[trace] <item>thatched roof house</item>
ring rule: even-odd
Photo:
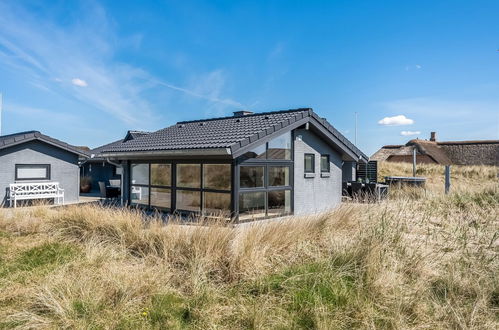
[[[499,140],[456,141],[436,141],[436,133],[432,132],[430,140],[413,139],[409,141],[404,145],[387,145],[383,147],[371,156],[370,160],[398,162],[412,162],[414,148],[416,149],[417,163],[432,163],[446,165],[492,165],[499,166]]]

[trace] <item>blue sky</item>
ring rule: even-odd
[[[499,139],[499,1],[139,1],[44,1],[0,1],[0,91],[4,96],[3,134],[34,129],[73,144],[94,147],[123,137],[128,129],[155,131],[181,120],[228,115],[241,108],[258,112],[310,106],[353,141],[355,116],[358,112],[358,146],[369,155],[385,144],[403,143],[414,137],[429,138],[429,131],[437,131],[440,140]]]

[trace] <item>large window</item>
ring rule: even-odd
[[[149,206],[149,175],[150,171],[149,164],[143,163],[131,164],[131,186],[130,197],[132,205]]]
[[[270,216],[286,215],[291,213],[291,197],[292,193],[291,180],[291,174],[292,164],[285,165],[286,161],[282,164],[270,163],[256,166],[244,165],[240,166],[240,182],[239,205],[239,220],[246,220],[255,219]]]
[[[181,190],[177,190],[176,197],[177,206],[175,207],[179,210],[186,211],[201,212],[201,191]]]
[[[173,210],[194,212],[226,217],[231,215],[231,197],[232,169],[231,164],[191,163],[133,163],[131,167],[131,187],[130,194],[131,204],[163,210]]]
[[[225,217],[230,215],[231,205],[231,193],[207,192],[203,192],[203,211],[206,215],[221,216]]]
[[[260,218],[265,216],[266,214],[265,195],[267,194],[264,192],[245,192],[240,194],[239,199],[239,220],[246,220],[254,218]]]
[[[291,132],[287,132],[273,139],[268,142],[253,148],[245,153],[242,157],[249,159],[258,159],[265,160],[263,159],[276,160],[292,160],[292,141]]]
[[[158,208],[158,209],[167,210],[171,209],[171,189],[167,188],[163,188],[151,187],[150,196],[150,203],[151,207]]]
[[[277,190],[275,191],[268,191],[268,215],[283,215],[291,213],[291,190]]]
[[[240,188],[253,188],[264,187],[264,172],[265,166],[240,166]]]
[[[50,180],[50,164],[15,164],[15,180]]]
[[[131,198],[131,204],[133,205],[148,206],[149,204],[149,187],[145,186],[132,186],[131,189],[130,200]]]
[[[201,164],[177,164],[177,181],[176,183],[177,187],[192,188],[201,188]]]
[[[222,190],[226,190],[230,191],[231,187],[231,164],[203,164],[203,188],[206,189]]]
[[[289,172],[290,168],[289,166],[269,166],[269,186],[289,186],[290,184]]]
[[[268,142],[268,146],[267,155],[267,159],[291,160],[291,132],[288,132]]]
[[[149,164],[141,163],[139,164],[132,164],[131,167],[131,181],[132,185],[149,185]]]
[[[171,186],[171,164],[151,164],[151,185],[160,186]]]

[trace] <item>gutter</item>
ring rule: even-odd
[[[110,157],[115,158],[143,157],[145,158],[162,156],[163,157],[195,156],[228,156],[232,154],[230,148],[206,148],[204,149],[193,149],[171,150],[154,150],[148,151],[116,152],[103,152],[100,154],[108,160]]]

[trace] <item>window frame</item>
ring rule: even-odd
[[[51,164],[15,164],[15,181],[44,181],[51,180]],[[46,169],[46,176],[43,178],[19,178],[18,175],[18,169],[23,167],[26,168],[36,168],[45,167]]]
[[[330,165],[330,155],[328,154],[321,154],[320,159],[320,167],[321,173],[330,173],[331,166]],[[325,157],[327,158],[327,169],[325,170],[323,169],[322,165],[322,158]]]
[[[305,153],[304,156],[304,173],[315,173],[315,154],[313,153]],[[307,170],[307,165],[306,167],[307,161],[307,156],[312,156],[312,170]]]
[[[131,202],[131,192],[133,186],[149,188],[148,204],[132,204],[135,206],[151,210],[152,209],[156,209],[170,213],[191,214],[204,215],[204,193],[206,192],[227,193],[231,195],[231,203],[229,212],[232,216],[234,207],[233,204],[232,190],[234,186],[233,173],[233,162],[229,162],[225,160],[152,160],[139,160],[131,161],[128,168],[129,185],[129,202]],[[230,189],[226,190],[204,188],[204,164],[210,164],[226,165],[230,166],[231,177],[229,178],[230,182]],[[200,165],[200,188],[186,187],[177,187],[177,165],[187,164]],[[200,211],[185,210],[177,208],[177,191],[194,191],[200,193]],[[151,179],[151,164],[170,164],[171,168],[170,172],[171,178],[171,185],[169,186],[153,185]],[[151,205],[151,188],[159,188],[170,189],[171,195],[170,208],[163,208]],[[149,177],[148,184],[131,184],[131,166],[136,164],[147,164],[149,167]]]

